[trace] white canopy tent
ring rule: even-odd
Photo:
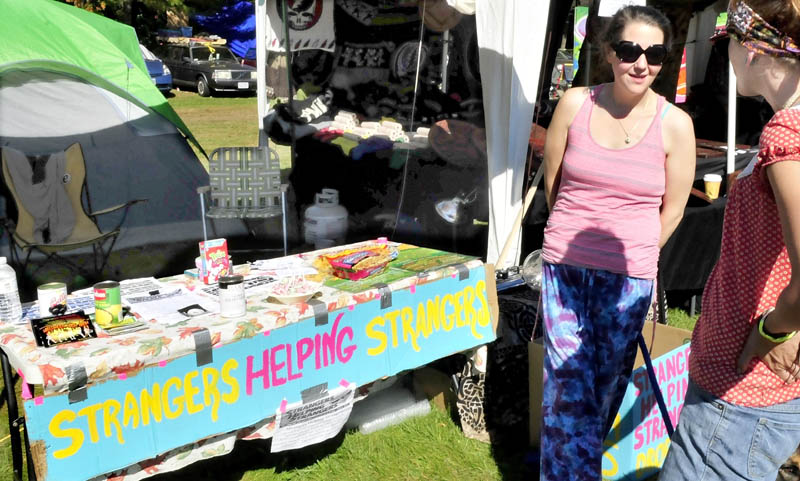
[[[541,13],[550,11],[550,0],[476,0],[476,17],[487,141],[488,165],[489,230],[486,259],[490,263],[497,263],[505,246],[508,252],[503,257],[501,268],[519,264],[521,253],[521,230],[516,228],[523,205],[526,157],[535,101],[539,96],[538,83],[547,34],[548,15]],[[267,2],[277,0],[256,0],[256,31],[257,39],[259,140],[263,144],[268,141],[263,129],[263,120],[268,112],[266,93],[266,46],[269,41]],[[728,123],[728,174],[734,170],[736,98],[735,76],[730,68]],[[707,62],[708,52],[698,52]],[[707,21],[698,31],[710,28]],[[717,7],[713,6],[706,9],[712,11]],[[447,0],[452,4],[458,0]]]
[[[538,97],[538,82],[545,45],[548,17],[540,13],[549,11],[550,0],[508,0],[501,2],[490,0],[478,0],[476,12],[487,138],[490,208],[487,262],[495,264],[509,236],[513,235],[509,249],[500,268],[519,264],[521,230],[515,227],[515,221],[522,208],[526,156],[532,123],[534,103]]]
[[[514,221],[522,207],[526,155],[532,121],[546,34],[547,16],[540,13],[549,11],[550,0],[477,0],[476,5],[476,16],[487,140],[490,209],[487,262],[495,263],[512,230],[516,231],[505,260],[504,265],[517,265],[520,255],[520,229],[514,229]],[[266,143],[266,135],[263,131],[263,120],[268,112],[266,93],[266,46],[271,39],[267,38],[268,30],[267,2],[276,0],[256,0],[256,25],[257,45],[259,138],[261,143]]]

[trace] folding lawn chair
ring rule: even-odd
[[[52,260],[91,278],[99,276],[106,264],[131,205],[147,199],[138,199],[93,212],[86,177],[86,170],[83,152],[79,143],[74,143],[64,151],[41,155],[30,155],[9,147],[2,147],[2,169],[4,181],[16,205],[17,220],[4,219],[4,224],[13,241],[10,247],[12,257],[19,264],[18,248],[25,254],[20,273],[24,273],[34,251],[41,253],[46,257],[30,275]],[[61,254],[87,246],[91,246],[93,253],[93,270],[88,271]],[[97,226],[97,216],[111,213],[122,209],[122,214],[115,228],[104,233]]]
[[[214,219],[241,219],[245,224],[250,234],[255,238],[255,231],[250,221],[257,219],[262,220],[282,216],[283,255],[286,255],[288,250],[286,206],[286,192],[289,185],[281,183],[281,168],[277,152],[267,147],[221,147],[214,150],[209,157],[210,205],[206,217],[212,220],[212,228]],[[276,250],[274,249],[257,249],[261,250]]]

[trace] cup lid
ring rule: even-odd
[[[703,179],[706,181],[722,181],[722,176],[718,174],[705,174]]]

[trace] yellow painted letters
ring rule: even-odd
[[[49,430],[51,435],[55,438],[71,438],[71,444],[64,449],[58,450],[53,453],[54,458],[59,459],[63,459],[74,455],[81,447],[84,441],[85,437],[82,430],[77,428],[72,428],[62,429],[61,426],[63,422],[71,423],[76,420],[76,415],[74,411],[67,409],[59,412],[52,418],[49,424]]]
[[[374,356],[381,354],[386,348],[388,340],[387,335],[381,330],[375,330],[375,325],[382,326],[386,325],[383,316],[377,316],[370,321],[366,326],[366,335],[370,338],[378,341],[378,345],[375,347],[371,347],[367,349],[367,355]]]
[[[187,373],[184,377],[184,385],[186,410],[189,415],[194,414],[203,410],[203,405],[195,404],[194,399],[195,395],[199,394],[200,390],[199,388],[192,385],[192,379],[198,376],[198,372],[194,370]]]
[[[170,393],[169,395],[170,388],[174,386],[176,391],[180,391],[181,387],[181,379],[173,377],[169,379],[165,382],[162,394],[162,405],[164,410],[164,414],[167,419],[175,419],[183,412],[183,395],[175,396],[172,401],[177,409],[172,410],[170,406]]]
[[[205,406],[212,406],[211,417],[212,421],[216,422],[218,418],[218,411],[220,400],[220,394],[217,385],[219,377],[218,371],[214,368],[208,367],[203,369],[203,386],[204,402]]]

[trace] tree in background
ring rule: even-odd
[[[174,28],[180,26],[187,26],[191,14],[198,12],[215,11],[230,1],[226,0],[61,0],[61,1],[98,14],[113,20],[130,25],[135,29],[141,43],[148,45],[154,45],[157,32],[159,28]]]

